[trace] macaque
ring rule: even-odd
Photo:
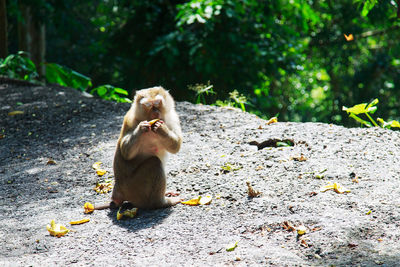
[[[179,118],[175,110],[175,104],[171,95],[163,87],[151,87],[153,88],[144,89],[137,91],[130,109],[125,116],[115,152],[113,168],[114,168],[115,183],[112,194],[112,200],[111,205],[95,207],[95,209],[102,209],[111,207],[120,206],[125,202],[131,203],[134,207],[148,209],[165,208],[180,203],[181,199],[178,197],[166,197],[166,175],[164,169],[167,153],[178,153],[182,142],[182,136]]]

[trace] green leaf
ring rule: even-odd
[[[54,83],[58,84],[62,86],[71,87],[83,91],[92,85],[90,78],[82,74],[68,68],[55,63],[46,63],[46,80],[50,83]]]
[[[123,95],[127,95],[128,97],[129,93],[127,91],[127,90],[120,88],[116,88],[118,87],[114,88],[115,92]]]
[[[360,123],[368,127],[372,127],[372,124],[367,121],[364,120],[360,118],[353,113],[352,113],[348,116],[354,119]]]
[[[366,0],[363,7],[361,14],[361,15],[365,17],[366,16],[367,16],[371,9],[375,6],[378,1],[376,0]]]
[[[394,120],[387,122],[382,119],[383,118],[378,118],[377,120],[380,124],[381,122],[382,128],[387,128],[389,129],[393,127],[400,128],[400,122],[399,122],[395,120]]]
[[[363,104],[358,104],[352,107],[348,108],[344,106],[343,106],[342,110],[356,115],[361,114],[368,112],[367,108],[366,110],[367,104],[365,103],[361,103]]]

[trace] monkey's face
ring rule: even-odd
[[[172,98],[168,92],[164,88],[160,87],[151,87],[153,88],[143,89],[136,92],[135,99],[136,113],[139,119],[143,120],[164,119],[163,116],[170,110],[174,108],[174,103]]]
[[[153,98],[146,97],[142,98],[139,102],[142,108],[148,116],[145,116],[151,119],[160,119],[162,112],[163,105],[164,99],[161,95],[158,95]]]

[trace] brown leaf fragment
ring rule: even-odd
[[[256,190],[255,191],[248,180],[246,183],[248,188],[247,192],[249,197],[253,198],[256,197],[257,197],[263,193]]]
[[[295,227],[288,221],[284,221],[282,224],[282,226],[285,230],[290,231],[296,231]]]
[[[309,246],[305,240],[303,240],[305,239],[301,240],[300,245],[306,248],[310,247]]]
[[[49,158],[47,162],[47,165],[56,165],[57,164],[56,161],[52,160],[54,159]]]
[[[348,247],[350,248],[354,248],[358,246],[358,244],[354,243],[348,243]]]
[[[293,157],[290,159],[301,162],[308,160],[307,159],[301,152],[301,155],[297,157]]]
[[[318,195],[318,193],[314,191],[309,193],[308,193],[310,197],[312,197]]]
[[[310,230],[312,232],[322,230],[322,227],[315,227]]]

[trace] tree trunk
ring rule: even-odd
[[[29,52],[31,60],[35,63],[38,74],[42,77],[45,75],[45,66],[42,64],[45,60],[45,24],[39,21],[35,20],[34,16],[32,16],[31,7],[22,4],[19,6],[22,18],[18,25],[19,50]]]
[[[33,21],[30,26],[30,30],[31,42],[29,52],[30,52],[32,61],[35,63],[38,74],[42,77],[45,75],[45,67],[43,64],[45,60],[45,25],[37,21]]]
[[[7,19],[6,4],[6,0],[0,0],[0,58],[4,58],[7,57],[8,53],[8,43],[7,24]]]
[[[22,19],[18,21],[18,50],[21,51],[29,52],[30,48],[31,39],[29,34],[29,30],[31,22],[31,18],[30,9],[28,6],[21,4],[19,6],[19,11],[20,9]]]

